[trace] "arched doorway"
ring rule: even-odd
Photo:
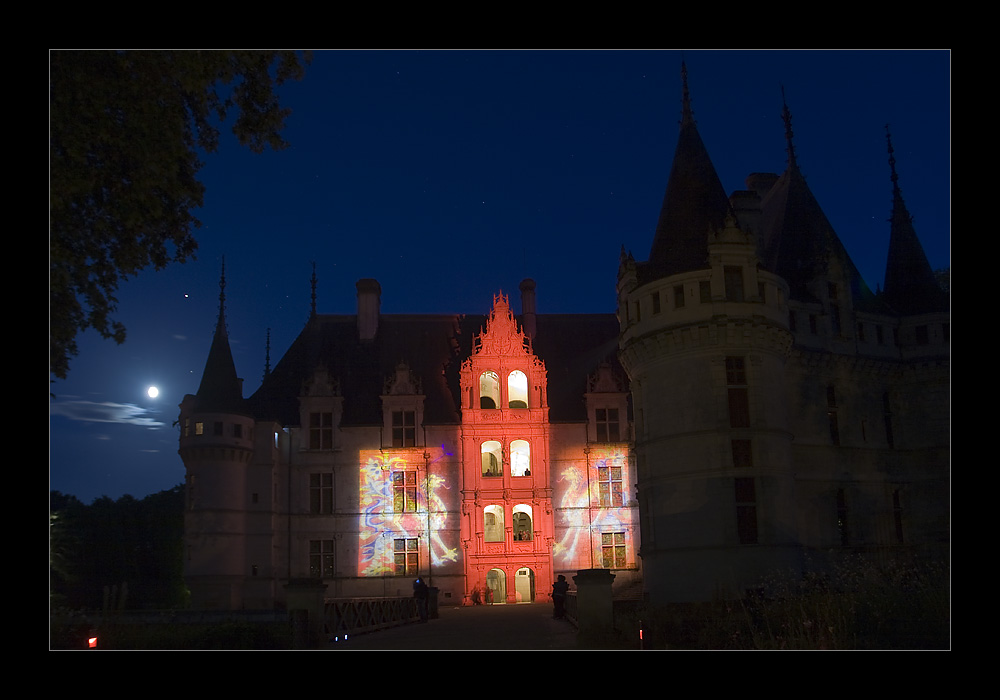
[[[487,575],[487,586],[489,590],[489,594],[486,602],[495,604],[506,602],[506,577],[504,571],[500,569],[494,568],[489,571]]]
[[[530,568],[522,567],[515,573],[515,596],[516,602],[533,602],[535,590],[535,578],[534,573]]]

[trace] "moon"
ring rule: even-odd
[[[159,389],[155,386],[150,386],[147,390],[147,395],[151,398],[156,398],[159,393]]]

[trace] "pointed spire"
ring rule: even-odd
[[[312,262],[311,293],[311,308],[310,319],[314,319],[317,313],[316,308],[316,289],[317,285],[316,270],[316,263]]]
[[[893,196],[889,248],[886,267],[884,293],[886,301],[899,313],[912,314],[948,310],[948,296],[938,283],[913,226],[912,218],[907,210],[899,185],[890,131],[887,123],[886,131]]]
[[[225,263],[223,258],[222,271],[220,278],[219,314],[216,328],[203,375],[197,394],[199,411],[241,412],[245,409],[242,394],[242,383],[237,375],[228,338],[225,320]]]
[[[702,269],[708,266],[708,238],[711,232],[721,228],[730,209],[729,200],[698,131],[693,115],[688,84],[686,64],[682,63],[682,118],[678,140],[648,261],[641,276],[647,281],[685,272]]]
[[[688,84],[686,64],[682,59],[681,69],[682,75],[682,125],[694,124],[693,110],[691,106],[690,94]]]
[[[265,366],[263,376],[264,380],[269,376],[270,372],[270,333],[271,329],[268,327],[266,334],[265,359]]]
[[[783,108],[782,112],[782,116],[785,126],[785,135],[787,146],[786,148],[788,156],[788,168],[798,171],[798,168],[793,141],[793,134],[791,122],[791,114],[786,101],[784,88],[782,84],[781,88]]]

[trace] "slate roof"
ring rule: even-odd
[[[309,322],[248,401],[256,419],[272,419],[286,426],[299,424],[299,397],[303,384],[321,364],[339,384],[339,393],[344,399],[341,425],[377,425],[382,423],[381,399],[386,381],[403,361],[420,380],[425,398],[424,424],[459,424],[460,368],[471,352],[473,335],[482,332],[487,315],[432,315],[410,314],[380,315],[375,339],[360,341],[356,315],[317,315]],[[584,398],[588,378],[604,360],[620,371],[617,360],[618,321],[613,314],[537,314],[533,351],[546,364],[551,422],[586,421]]]

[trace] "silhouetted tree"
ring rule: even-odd
[[[117,304],[115,294],[119,282],[151,265],[158,271],[171,262],[183,262],[192,257],[197,246],[191,230],[201,225],[191,211],[202,205],[204,188],[196,176],[202,165],[198,151],[214,152],[218,145],[218,127],[232,111],[237,113],[232,130],[240,142],[255,152],[288,146],[279,133],[290,110],[281,107],[274,88],[289,79],[301,79],[308,59],[290,51],[200,51],[63,50],[50,52],[50,373],[65,379],[71,357],[77,354],[76,336],[88,327],[121,344],[125,337],[125,326],[111,318]]]
[[[87,506],[74,497],[55,492],[50,493],[50,593],[53,607],[66,607],[74,609],[99,609],[102,605],[104,588],[128,583],[127,608],[167,608],[182,606],[187,598],[183,578],[183,487],[179,485],[173,489],[149,495],[140,501],[127,494],[116,501],[104,496]]]

